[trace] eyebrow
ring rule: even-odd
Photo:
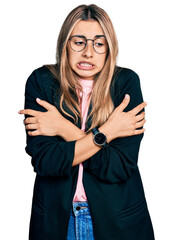
[[[98,37],[105,37],[105,35],[96,35],[95,37],[97,38]]]
[[[105,35],[95,35],[94,38],[105,37]],[[75,36],[82,37],[83,38],[87,38],[83,35],[73,35]]]

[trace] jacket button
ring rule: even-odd
[[[80,206],[77,206],[76,209],[77,210],[79,211],[81,209]]]

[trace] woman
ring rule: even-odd
[[[118,50],[117,40],[111,20],[105,11],[97,6],[93,5],[81,5],[71,11],[63,23],[59,36],[57,46],[57,62],[53,65],[45,65],[33,71],[27,80],[25,92],[25,109],[19,112],[25,115],[24,123],[26,128],[27,138],[26,152],[32,157],[32,163],[36,176],[34,188],[30,223],[29,240],[38,240],[92,239],[101,240],[154,240],[154,234],[137,163],[140,143],[144,135],[145,112],[143,108],[147,105],[143,100],[139,77],[133,70],[117,66],[116,61]]]

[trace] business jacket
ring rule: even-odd
[[[141,178],[137,163],[140,144],[144,134],[120,138],[112,140],[107,148],[100,149],[95,155],[83,162],[83,183],[90,208],[93,224],[94,235],[96,240],[153,240],[154,236],[152,224],[148,209]],[[66,240],[72,202],[77,183],[79,165],[72,166],[76,140],[67,142],[59,136],[29,136],[26,129],[27,141],[25,151],[32,157],[31,162],[36,175],[33,194],[29,233],[29,240]],[[32,72],[26,81],[25,92],[25,109],[32,109],[45,112],[48,111],[36,102],[37,97],[50,103],[56,106],[60,113],[70,121],[74,123],[73,119],[62,112],[59,106],[60,94],[60,87],[58,82],[46,67],[42,66]],[[130,102],[124,111],[127,112],[143,102],[139,76],[133,70],[117,66],[114,73],[111,84],[111,95],[115,108],[122,102],[126,93],[130,95]],[[91,125],[91,117],[86,124],[86,131]],[[81,120],[79,119],[77,126],[81,129]],[[74,116],[65,104],[64,106],[68,112]],[[92,108],[92,103],[90,103],[88,115]]]

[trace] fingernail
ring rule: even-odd
[[[145,101],[146,105],[148,105],[148,103],[149,102]]]
[[[20,110],[17,112],[20,113]]]
[[[35,99],[38,101],[40,101],[40,99],[38,98]]]
[[[125,99],[129,99],[129,95],[127,93],[125,96]]]

